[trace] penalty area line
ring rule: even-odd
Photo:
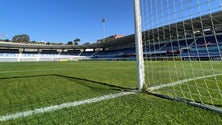
[[[43,113],[50,112],[57,110],[63,109],[64,108],[75,107],[81,105],[88,104],[101,101],[106,100],[107,100],[120,97],[123,96],[131,94],[135,94],[137,92],[120,92],[122,93],[111,94],[102,96],[89,99],[80,101],[77,101],[65,103],[58,105],[57,105],[46,107],[41,108],[27,111],[21,112],[16,113],[3,116],[0,116],[0,121],[7,121],[13,119],[15,119],[23,117],[32,116],[32,115],[39,114]]]

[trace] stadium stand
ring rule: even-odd
[[[158,58],[166,58],[179,57],[185,60],[205,60],[214,59],[221,60],[222,42],[222,12],[220,11],[209,15],[205,15],[201,17],[204,22],[206,29],[200,29],[199,23],[200,17],[192,19],[192,23],[193,27],[191,25],[191,20],[189,20],[151,29],[143,32],[152,34],[151,36],[142,36],[148,41],[144,40],[144,55],[147,59]],[[4,42],[0,41],[0,61],[7,61],[5,57],[12,58],[17,58],[15,59],[9,59],[12,60],[20,61],[23,59],[20,57],[33,57],[35,61],[40,61],[42,57],[48,57],[41,60],[46,61],[57,61],[61,59],[98,59],[115,59],[124,58],[135,59],[135,42],[134,34],[127,36],[123,37],[104,42],[90,44],[84,45],[39,45],[22,43]],[[163,37],[163,34],[169,33],[169,27],[176,30],[171,32],[171,33],[167,35],[169,37]],[[147,38],[153,37],[153,33],[156,34],[157,38],[152,38],[150,42]],[[216,32],[211,32],[210,28],[214,28]],[[214,26],[210,23],[212,18],[214,22]],[[197,29],[196,32],[193,32],[192,28]],[[85,51],[88,49],[93,51]],[[58,59],[51,59],[55,57]],[[184,29],[186,30],[184,34]]]
[[[76,56],[80,54],[81,53],[80,50],[66,50],[68,51],[63,51],[62,50],[61,55],[75,55]]]

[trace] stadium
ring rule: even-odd
[[[144,56],[149,59],[161,59],[174,57],[175,58],[180,58],[183,60],[189,60],[190,57],[192,61],[193,60],[221,60],[222,40],[222,12],[217,12],[210,15],[203,16],[181,22],[176,23],[146,31],[143,32],[152,35],[148,36],[144,35],[144,49]],[[134,34],[117,39],[115,39],[102,43],[97,43],[86,45],[39,45],[3,42],[0,42],[1,47],[0,51],[1,55],[0,61],[50,61],[75,60],[86,60],[90,59],[101,60],[119,60],[123,59],[126,60],[135,59],[135,39]],[[200,19],[204,20],[203,21],[204,28],[200,27]],[[171,30],[171,34],[163,34],[166,36],[165,39],[162,32],[169,33],[169,26]],[[212,27],[211,18],[214,22],[214,25]],[[153,34],[159,37],[152,38]],[[187,30],[184,33],[184,27]],[[88,49],[93,51],[85,51]],[[193,31],[194,28],[195,34]],[[179,38],[179,41],[176,39]]]
[[[137,33],[117,38],[95,43],[82,45],[42,45],[30,43],[20,43],[0,41],[0,98],[2,99],[0,103],[0,124],[222,124],[222,68],[221,64],[222,56],[222,14],[221,7],[219,7],[220,11],[210,12],[201,15],[171,23],[164,23],[160,25],[154,24],[153,28],[145,27],[153,22],[145,22],[146,17],[142,16],[143,20],[142,22],[143,30],[141,33],[142,43],[142,67],[138,62]],[[140,78],[138,67],[144,71],[144,79]],[[144,85],[139,90],[138,81],[144,81]],[[151,13],[150,18],[154,21],[153,13]],[[141,9],[142,15],[146,12]],[[140,6],[147,5],[143,2]],[[204,2],[197,5],[207,4]],[[154,6],[149,9],[156,9]],[[172,5],[174,9],[177,6]]]

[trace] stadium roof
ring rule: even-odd
[[[201,34],[206,31],[210,31],[213,27],[216,31],[222,32],[222,11],[221,11],[210,14],[209,14],[191,19],[163,26],[145,31],[143,32],[150,35],[142,36],[149,42],[164,41],[171,40],[175,38],[181,37],[183,38],[188,35]],[[86,49],[107,48],[111,48],[109,49],[116,48],[122,48],[131,46],[135,45],[135,41],[134,34],[133,34],[121,38],[109,41],[99,43],[95,43],[86,45],[44,45],[28,44],[20,43],[4,42],[0,42],[0,47],[9,48],[19,48],[40,49]]]

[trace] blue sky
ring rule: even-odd
[[[77,38],[81,38],[81,44],[87,42],[92,43],[99,39],[103,38],[103,29],[102,18],[106,18],[106,36],[117,34],[122,34],[129,35],[134,33],[133,0],[1,0],[0,17],[1,18],[0,25],[0,34],[7,34],[8,36],[3,38],[12,39],[13,36],[21,34],[28,34],[32,40],[38,41],[55,42],[61,42],[66,43]]]

